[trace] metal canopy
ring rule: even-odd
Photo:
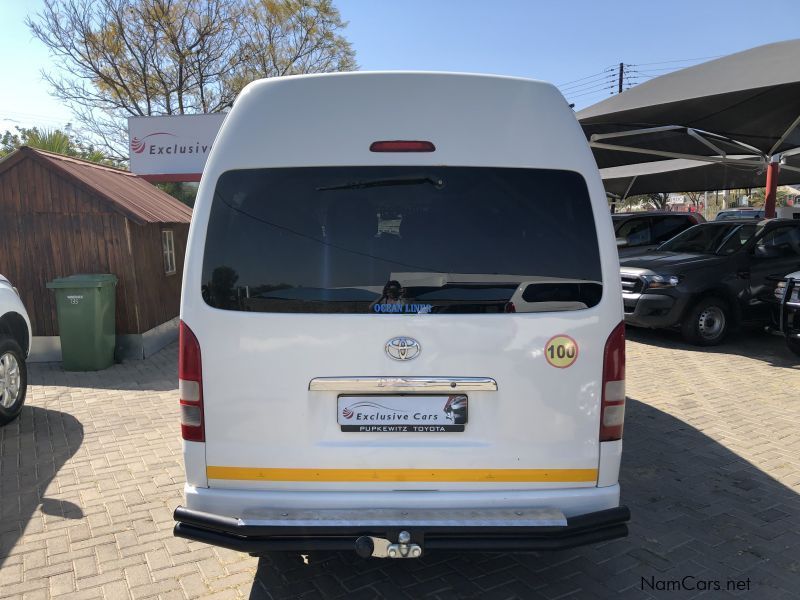
[[[711,162],[724,162],[729,154],[748,154],[767,162],[771,156],[800,145],[800,39],[757,47],[658,77],[580,111],[577,116],[593,148],[598,164],[601,168],[668,159],[689,158]]]
[[[727,163],[712,163],[682,159],[669,160],[601,169],[601,175],[607,193],[622,198],[646,193],[691,192],[745,188],[764,187],[766,165],[761,161],[754,161],[744,155],[728,156]],[[778,181],[779,186],[800,183],[800,171],[782,166]],[[800,155],[786,159],[789,166],[800,165]]]

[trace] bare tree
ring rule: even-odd
[[[683,195],[690,201],[692,205],[696,210],[699,209],[700,203],[704,200],[705,196],[705,192],[684,192]]]
[[[312,2],[301,0],[282,1],[270,0],[253,0],[246,5],[244,11],[246,40],[244,46],[247,59],[244,75],[266,77],[321,72],[348,71],[356,68],[354,56],[347,41],[336,32],[346,26],[330,0]]]
[[[47,46],[59,65],[57,73],[43,73],[56,95],[71,107],[77,119],[113,155],[125,159],[126,117],[218,112],[228,107],[244,85],[256,78],[290,74],[356,69],[353,49],[340,33],[346,26],[330,0],[45,0],[42,12],[26,21],[33,34]]]

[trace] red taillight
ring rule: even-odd
[[[390,141],[376,141],[371,144],[369,148],[371,152],[434,152],[436,149],[433,143],[429,141],[415,141],[394,140]]]
[[[622,437],[625,407],[625,327],[623,321],[611,333],[606,342],[604,353],[600,423],[600,429],[599,438],[601,442],[620,440]]]
[[[179,360],[178,365],[182,436],[184,440],[204,442],[202,374],[200,346],[192,330],[181,320],[179,334]]]

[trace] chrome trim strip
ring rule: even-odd
[[[496,381],[492,378],[478,377],[401,377],[381,376],[379,377],[322,377],[312,379],[309,384],[309,391],[328,391],[353,393],[372,392],[443,392],[494,391],[498,389]]]
[[[305,527],[412,527],[530,527],[567,526],[567,519],[560,510],[552,508],[527,508],[513,509],[494,508],[490,509],[452,509],[448,510],[398,509],[332,510],[328,509],[296,511],[291,509],[281,510],[266,510],[248,514],[239,519],[240,526]]]

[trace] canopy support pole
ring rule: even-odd
[[[635,175],[631,180],[622,198],[623,202],[626,198],[627,200],[628,195],[630,192],[638,177],[638,175]]]
[[[783,134],[770,150],[769,154],[772,155],[778,150],[783,143],[789,136],[800,124],[800,114],[792,123]]]
[[[765,216],[765,218],[774,218],[776,215],[776,200],[778,183],[780,168],[780,156],[772,156],[767,167],[766,180]]]
[[[590,146],[603,148],[599,145],[595,146],[592,142],[601,142],[605,140],[634,136],[649,135],[670,132],[682,131],[705,145],[724,158],[726,153],[711,141],[723,142],[736,146],[762,160],[766,160],[767,156],[757,148],[753,146],[728,137],[703,130],[677,125],[663,126],[628,130],[610,133],[596,133],[589,136]],[[630,151],[643,150],[632,146]],[[787,137],[790,131],[783,134]]]
[[[590,141],[589,147],[631,153],[636,153],[646,155],[650,155],[674,159],[685,159],[703,162],[727,164],[735,164],[749,166],[763,166],[765,158],[753,156],[748,158],[734,159],[729,157],[698,155],[672,152],[657,150],[633,147],[594,141]]]

